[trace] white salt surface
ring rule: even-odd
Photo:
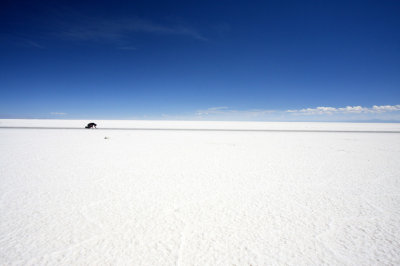
[[[157,121],[135,120],[96,120],[98,128],[107,129],[113,128],[130,129],[160,129],[212,129],[235,130],[290,130],[341,131],[400,131],[400,123],[334,123],[330,122],[326,123],[322,122],[307,123],[303,122],[241,122],[219,121]],[[22,119],[0,119],[0,128],[9,127],[41,127],[64,128],[84,128],[92,120],[58,120]]]
[[[400,265],[400,133],[266,132],[81,130],[58,129],[0,129],[0,265],[322,265]],[[162,127],[154,122],[154,128]],[[236,127],[245,127],[240,122]]]

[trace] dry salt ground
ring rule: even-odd
[[[92,121],[0,120],[0,265],[322,265],[400,265],[400,132],[400,124],[366,124],[189,122],[97,121],[99,128],[91,130],[77,129]],[[263,129],[266,131],[144,130],[145,126],[149,128],[224,129]],[[142,128],[142,130],[124,130],[123,127]]]

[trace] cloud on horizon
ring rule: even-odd
[[[209,116],[215,117],[219,117],[227,119],[238,119],[242,120],[247,118],[252,119],[259,119],[268,116],[273,113],[274,113],[278,112],[274,110],[262,110],[258,109],[244,110],[237,110],[231,109],[228,107],[225,106],[221,107],[212,107],[207,109],[201,110],[196,111],[196,116],[200,118],[211,117]]]
[[[379,106],[375,105],[371,108],[359,106],[348,106],[339,108],[331,107],[326,107],[308,108],[297,110],[287,110],[286,112],[298,115],[321,115],[344,114],[359,114],[363,113],[370,114],[378,114],[388,112],[393,112],[400,111],[400,105],[387,105]]]
[[[274,110],[262,109],[240,110],[235,110],[228,107],[213,107],[206,109],[195,111],[196,119],[229,120],[269,121],[370,121],[374,120],[381,121],[396,121],[400,122],[400,105],[385,105],[379,106],[375,105],[371,107],[354,106],[338,107],[325,107],[307,108],[295,110]]]
[[[67,113],[61,112],[51,112],[50,115],[58,116],[62,116],[67,115]]]

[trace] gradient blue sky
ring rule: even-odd
[[[369,1],[106,1],[12,1],[0,1],[0,118],[126,119],[185,119],[289,121],[400,121],[400,0]]]

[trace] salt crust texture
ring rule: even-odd
[[[361,133],[170,131],[69,130],[57,129],[2,129],[0,135],[0,265],[323,265],[400,265],[400,133]],[[162,127],[156,122],[147,122],[155,127]],[[236,127],[245,127],[246,123],[236,123]],[[309,128],[316,125],[302,125]]]

